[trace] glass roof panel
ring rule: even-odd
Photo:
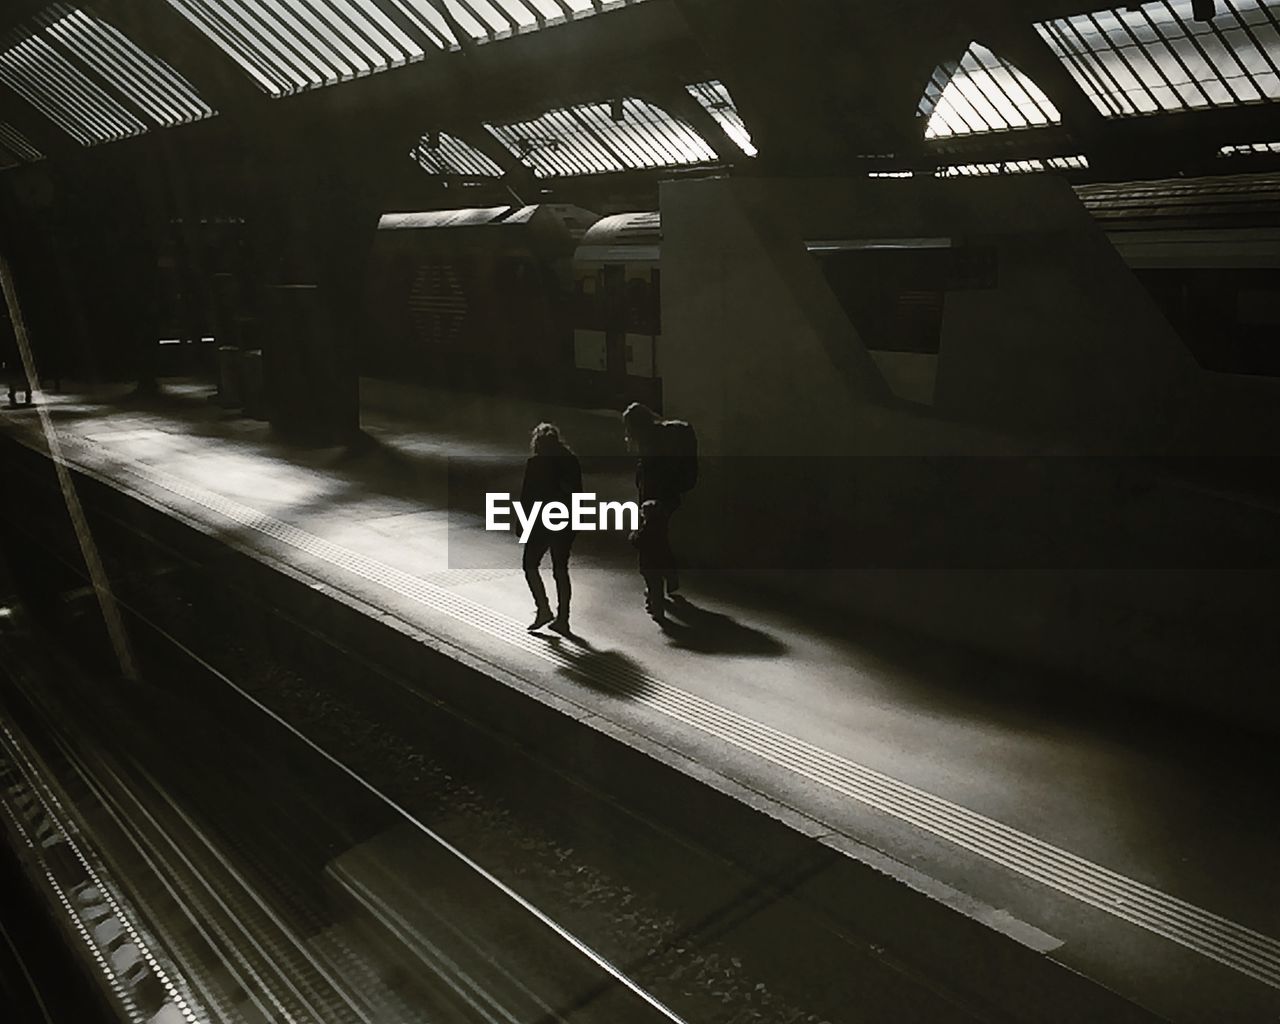
[[[548,112],[532,120],[502,124],[486,124],[486,128],[516,156],[532,168],[536,176],[547,177],[615,172],[620,170],[684,166],[716,162],[716,153],[690,126],[670,116],[667,112],[639,98],[627,98],[614,102],[590,103]]]
[[[1040,89],[1023,72],[979,43],[973,42],[958,63],[949,63],[936,68],[920,101],[918,112],[926,120],[925,137],[932,139],[960,135],[1006,131],[1061,122],[1059,112]]]
[[[566,10],[554,0],[524,0],[545,20],[550,21],[556,19],[562,19],[566,17]]]
[[[532,120],[502,125],[485,125],[511,152],[527,163],[539,177],[599,173],[623,170],[626,166],[587,128],[565,111],[552,111]]]
[[[639,3],[644,0],[571,0],[441,0],[455,18],[456,17],[464,32],[480,43],[522,32],[534,30],[593,14]],[[424,3],[428,0],[392,0],[398,3]]]
[[[201,99],[189,82],[168,65],[142,50],[120,31],[95,15],[59,4],[51,12],[53,18],[44,30],[47,37],[58,44],[65,53],[73,56],[158,125],[169,126],[195,121],[213,115],[213,109]]]
[[[236,62],[265,91],[276,98],[422,59],[432,49],[456,49],[459,44],[453,25],[474,42],[483,43],[637,3],[641,0],[382,0],[165,0]]]
[[[441,132],[437,140],[425,135],[412,152],[413,159],[425,170],[431,174],[472,178],[493,178],[503,176],[501,167],[484,154],[460,139]]]
[[[52,121],[85,146],[113,141],[146,132],[147,126],[69,61],[43,36],[33,35],[0,52],[0,79],[20,94]]]
[[[1050,20],[1035,27],[1103,116],[1119,117],[1265,102],[1280,99],[1280,25],[1277,21],[1280,0],[1215,0],[1216,16],[1204,22],[1193,18],[1192,0],[1159,0],[1149,3]]]
[[[458,43],[446,20],[431,0],[390,0],[390,2],[437,45],[443,48],[457,49]]]
[[[0,122],[0,147],[19,162],[34,162],[44,158],[44,154],[39,150],[17,129],[5,122]]]
[[[485,27],[479,15],[463,2],[456,0],[443,0],[444,5],[449,12],[457,21],[462,30],[474,40],[484,40],[491,37],[492,30]]]
[[[1082,154],[1078,154],[1044,159],[1028,159],[953,165],[940,168],[935,172],[938,177],[976,176],[1042,172],[1048,170],[1074,170],[1087,169],[1089,165],[1086,157]]]
[[[479,21],[487,30],[482,34],[491,37],[505,33],[509,33],[512,29],[511,21],[506,17],[488,0],[450,0],[451,6],[460,6],[468,8]]]
[[[166,0],[234,60],[270,95],[277,97],[394,67],[423,58],[427,48],[442,48],[454,42],[443,19],[427,0],[391,0],[420,33],[416,39],[373,0],[308,0],[305,5],[295,0]]]
[[[749,157],[757,156],[757,150],[752,141],[750,133],[743,119],[739,113],[726,87],[719,81],[714,80],[686,86],[687,91],[710,113],[731,140]]]
[[[1038,160],[1028,160],[993,163],[979,163],[947,166],[936,171],[938,177],[973,176],[984,176],[1011,173],[1025,173],[1045,170],[1043,163]]]
[[[1237,144],[1225,145],[1220,148],[1217,155],[1221,157],[1240,156],[1260,154],[1280,154],[1280,142],[1258,142],[1260,143]]]
[[[504,12],[510,20],[515,22],[522,29],[533,27],[538,24],[538,17],[532,9],[520,0],[493,0],[494,4]]]

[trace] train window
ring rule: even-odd
[[[1134,272],[1198,362],[1204,369],[1220,372],[1273,376],[1280,375],[1280,291],[1272,279],[1274,271],[1263,269],[1178,269],[1141,269]]]
[[[646,276],[633,276],[626,281],[626,328],[629,333],[644,334],[657,334],[656,293]]]

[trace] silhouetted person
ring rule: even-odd
[[[661,507],[667,524],[681,504],[683,495],[695,486],[698,476],[698,450],[696,434],[691,424],[678,420],[664,420],[648,407],[639,403],[631,403],[623,413],[624,427],[629,444],[637,453],[636,483],[640,504],[655,500]],[[663,529],[664,567],[665,594],[675,594],[680,586],[677,562]]]
[[[528,628],[531,632],[546,626],[562,634],[570,634],[569,620],[571,593],[569,562],[574,533],[568,526],[559,531],[548,530],[543,524],[540,516],[532,530],[524,549],[522,564],[528,586],[535,602],[535,618]],[[578,459],[561,437],[557,426],[542,422],[532,432],[530,446],[532,455],[527,462],[519,501],[527,509],[531,509],[534,502],[563,502],[568,508],[574,493],[582,490],[582,473]],[[541,560],[550,549],[557,599],[557,611],[553,617],[540,571]]]
[[[672,571],[671,554],[667,530],[668,524],[668,515],[661,503],[655,500],[648,500],[641,505],[638,529],[630,534],[630,541],[637,550],[640,571],[645,583],[645,607],[649,615],[660,623],[665,622],[665,586],[668,573]]]

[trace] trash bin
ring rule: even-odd
[[[218,350],[218,401],[220,405],[230,408],[239,407],[243,402],[242,369],[241,350],[234,346],[220,346]]]

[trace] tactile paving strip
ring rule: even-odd
[[[801,740],[633,668],[592,659],[585,669],[568,650],[530,635],[520,623],[481,604],[370,557],[331,542],[236,501],[153,468],[109,454],[112,465],[229,520],[450,617],[536,658],[588,679],[591,685],[646,707],[909,824],[1019,874],[1197,952],[1272,987],[1280,988],[1280,941],[1094,863],[1012,827]]]

